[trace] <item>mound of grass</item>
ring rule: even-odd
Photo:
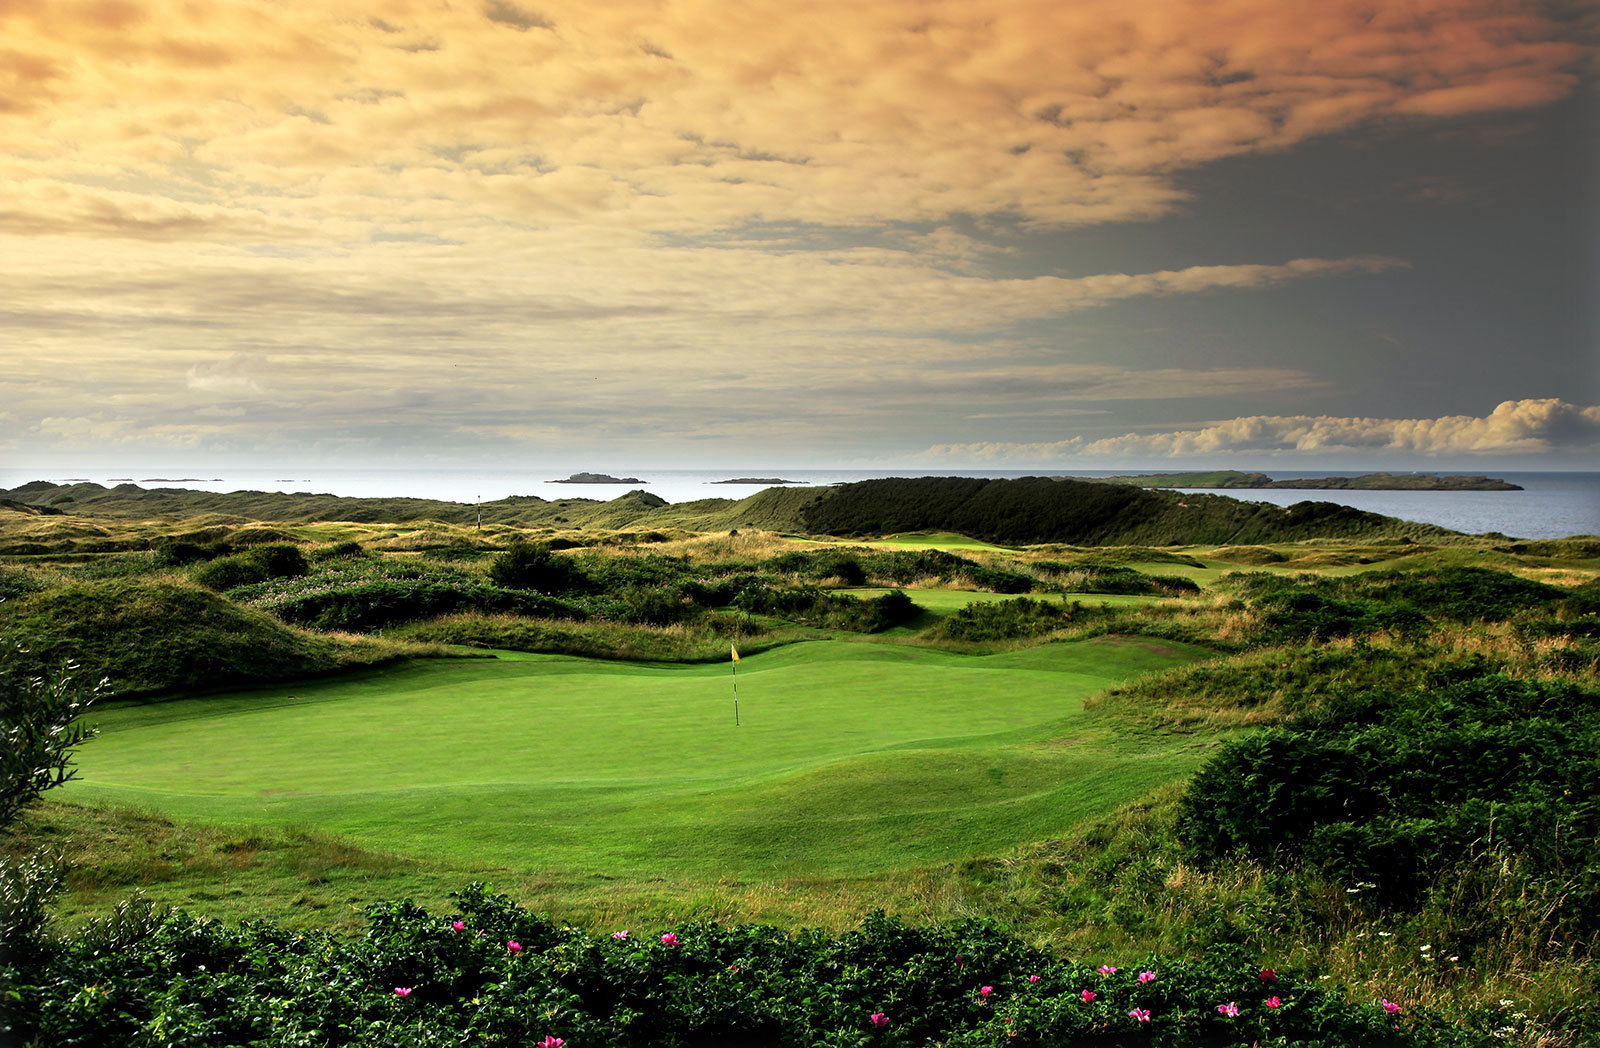
[[[796,638],[793,631],[769,630],[747,615],[714,612],[691,622],[660,626],[603,621],[540,620],[517,616],[467,613],[407,624],[385,632],[386,637],[469,647],[635,661],[672,662],[707,662],[728,660],[731,642],[750,655]]]
[[[233,683],[290,679],[325,673],[346,665],[386,656],[376,650],[360,649],[293,629],[257,610],[241,607],[205,590],[173,582],[115,579],[69,584],[0,603],[0,633],[28,649],[20,658],[38,674],[72,660],[86,679],[109,678],[108,695],[135,695],[185,689],[211,688]]]

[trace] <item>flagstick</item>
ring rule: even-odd
[[[738,696],[737,691],[737,661],[733,665],[733,691],[736,720],[736,726],[739,726]]]

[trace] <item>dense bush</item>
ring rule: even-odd
[[[305,575],[309,569],[305,556],[298,547],[286,544],[266,544],[251,549],[246,552],[213,559],[194,570],[191,577],[202,586],[220,592],[246,585],[274,579],[296,578]]]
[[[0,990],[12,996],[11,1039],[63,1048],[145,1043],[272,1046],[372,1046],[549,1045],[678,1048],[716,1046],[1054,1046],[1323,1045],[1466,1045],[1468,1039],[1409,1007],[1346,1003],[1308,979],[1262,969],[1259,959],[1236,947],[1217,948],[1198,960],[1131,959],[1119,969],[1061,960],[976,921],[948,928],[915,928],[877,915],[845,935],[699,922],[662,934],[591,934],[553,924],[475,886],[458,894],[459,912],[440,917],[403,901],[370,907],[365,937],[347,942],[322,933],[292,933],[255,921],[233,929],[183,916],[131,912],[89,928],[45,965],[0,968]]]
[[[1464,622],[1502,621],[1541,610],[1554,613],[1567,607],[1576,597],[1567,591],[1505,572],[1475,567],[1455,567],[1426,571],[1377,571],[1342,577],[1248,573],[1226,576],[1221,583],[1259,611],[1267,639],[1276,641],[1351,636],[1383,630],[1402,632],[1427,626],[1432,621]]]
[[[211,561],[230,553],[233,549],[228,543],[221,541],[204,543],[180,540],[171,540],[160,543],[155,550],[155,564],[160,567],[185,567],[193,564]]]
[[[509,589],[530,590],[551,595],[590,591],[596,587],[570,557],[556,555],[548,545],[517,542],[491,562],[489,577],[496,586]]]
[[[1039,561],[1030,565],[1033,569],[1062,583],[1069,591],[1117,594],[1164,594],[1175,595],[1199,592],[1199,585],[1183,576],[1151,576],[1126,566],[1094,563],[1070,563],[1054,561]]]
[[[1524,856],[1536,873],[1572,883],[1574,905],[1563,916],[1576,927],[1600,931],[1600,802],[1593,785],[1600,780],[1600,692],[1569,684],[1474,676],[1435,687],[1411,690],[1374,689],[1330,698],[1308,726],[1271,730],[1226,744],[1194,777],[1183,797],[1178,830],[1190,854],[1204,864],[1239,852],[1262,862],[1300,861],[1348,884],[1371,882],[1379,898],[1405,903],[1415,898],[1444,870],[1468,862],[1474,848],[1491,843]]]
[[[938,638],[972,642],[1011,639],[1039,636],[1065,627],[1083,616],[1083,608],[1077,601],[1070,605],[1047,600],[1039,600],[1023,597],[1011,600],[970,603],[940,622],[931,635]]]
[[[733,602],[733,608],[747,613],[772,615],[821,628],[866,632],[878,632],[909,620],[919,614],[919,609],[903,591],[894,590],[871,599],[864,599],[810,587],[777,587],[756,583],[741,590]]]

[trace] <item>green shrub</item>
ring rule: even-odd
[[[298,547],[284,544],[266,544],[235,555],[219,557],[202,565],[190,575],[197,583],[218,593],[242,586],[274,579],[294,578],[305,575],[309,569],[305,556]]]
[[[1028,638],[1049,633],[1085,619],[1086,613],[1082,603],[1066,604],[1023,597],[1012,600],[970,603],[940,622],[929,634],[935,638],[972,642]]]
[[[1206,864],[1240,852],[1260,862],[1299,861],[1347,883],[1372,882],[1381,898],[1411,903],[1445,870],[1461,863],[1478,842],[1493,842],[1528,858],[1534,871],[1577,885],[1569,920],[1590,931],[1600,929],[1600,806],[1592,786],[1600,780],[1600,692],[1566,684],[1476,676],[1437,687],[1410,691],[1376,689],[1331,698],[1311,727],[1271,730],[1228,743],[1196,773],[1182,799],[1178,830],[1190,855]]]
[[[490,567],[490,579],[496,586],[509,589],[528,590],[551,595],[593,591],[594,587],[590,580],[571,558],[554,554],[548,545],[518,543],[494,559]]]
[[[893,590],[878,597],[864,600],[850,595],[831,592],[813,587],[776,587],[754,582],[741,590],[733,602],[733,607],[746,613],[772,615],[820,628],[872,633],[893,627],[916,616],[920,610],[903,591]]]
[[[701,922],[662,932],[594,935],[554,924],[474,885],[458,895],[459,911],[439,916],[404,901],[369,906],[366,935],[348,942],[323,933],[292,933],[258,921],[230,928],[180,915],[131,914],[113,927],[93,929],[40,967],[0,969],[14,999],[14,1037],[59,1048],[151,1043],[153,1030],[168,1044],[251,1044],[265,1048],[570,1044],[639,1048],[707,1046],[1033,1046],[1084,1044],[1123,1046],[1372,1045],[1453,1048],[1474,1043],[1410,1004],[1396,1017],[1375,1002],[1344,1002],[1310,976],[1284,969],[1265,979],[1260,958],[1237,946],[1220,946],[1195,959],[1131,957],[1120,971],[1061,959],[975,920],[945,928],[912,927],[878,914],[844,935]],[[1148,1012],[1147,1023],[1128,1015],[1134,1008]]]
[[[161,543],[155,549],[155,564],[159,567],[182,567],[214,560],[231,552],[233,548],[225,542],[198,543],[190,541],[175,540]]]

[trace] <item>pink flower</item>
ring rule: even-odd
[[[523,948],[519,942],[512,940],[507,943],[508,951],[514,954],[520,953]]]
[[[1264,981],[1273,982],[1277,981],[1278,977],[1274,969],[1268,968],[1264,968],[1260,970],[1259,977]]]
[[[618,940],[626,940],[629,936],[629,931],[625,929],[613,933],[611,938]]]
[[[1146,1023],[1150,1022],[1150,1011],[1147,1009],[1141,1009],[1135,1008],[1127,1013],[1129,1017],[1140,1023]]]
[[[1102,965],[1096,969],[1101,975],[1107,975],[1116,973],[1119,969],[1111,966]]]
[[[408,997],[413,991],[413,989],[408,987],[394,987],[394,993],[398,996],[402,998]]]
[[[1138,981],[1141,983],[1147,983],[1155,980],[1156,974],[1152,971],[1143,971],[1138,976]]]
[[[660,941],[669,946],[675,946],[679,944],[679,940],[675,933],[669,933],[661,935]]]
[[[980,988],[979,993],[982,998],[986,998],[993,993],[994,988],[988,984]]]
[[[1221,1014],[1226,1017],[1233,1018],[1239,1015],[1240,1011],[1236,1003],[1231,1001],[1225,1004],[1219,1004],[1216,1009]]]
[[[1281,1006],[1281,1001],[1277,996],[1273,996],[1266,999],[1265,1006],[1270,1009],[1275,1009]]]
[[[1387,999],[1383,999],[1381,1003],[1385,1011],[1390,1015],[1399,1014],[1402,1010],[1400,1005]]]
[[[1086,1003],[1092,1002],[1096,999],[1097,995],[1094,991],[1086,989],[1081,992],[1081,998]]]
[[[874,1029],[880,1029],[889,1025],[889,1019],[885,1013],[879,1012],[875,1012],[870,1015],[870,1020]]]
[[[546,1036],[543,1040],[537,1043],[537,1048],[561,1048],[565,1043],[564,1039],[559,1038],[552,1036]]]
[[[465,925],[464,921],[457,920],[452,923],[451,927],[453,931],[462,931],[465,929]]]
[[[1040,976],[1036,974],[1029,975],[1029,983],[1036,983],[1040,980]]]

